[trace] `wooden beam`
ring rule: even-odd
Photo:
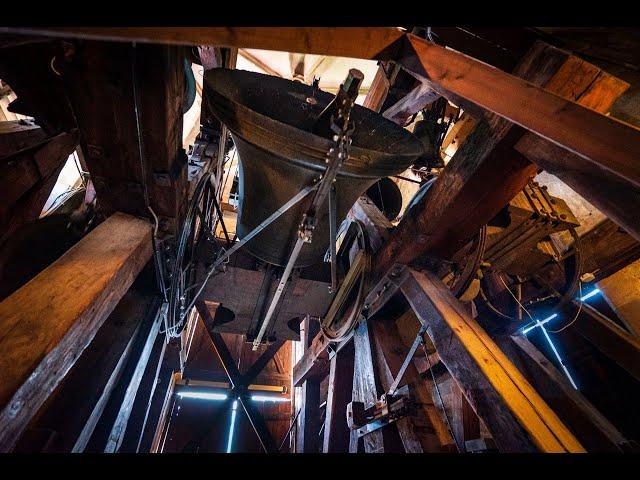
[[[98,331],[92,341],[79,358],[64,380],[53,393],[25,433],[33,429],[44,429],[56,432],[55,438],[48,445],[46,451],[59,453],[82,452],[87,444],[110,398],[121,378],[128,360],[135,354],[134,347],[135,340],[141,330],[142,322],[149,311],[158,306],[156,295],[139,288],[139,282],[145,275],[141,274],[117,305]],[[29,452],[40,451],[36,446],[23,444],[24,435],[14,449],[18,452]]]
[[[583,302],[581,315],[573,328],[604,354],[632,375],[635,379],[640,380],[640,339],[629,333],[587,304]]]
[[[402,290],[421,322],[425,325],[442,361],[448,369],[469,402],[490,431],[497,445],[502,451],[513,452],[537,451],[546,452],[584,452],[584,448],[516,368],[469,314],[441,281],[429,273],[423,273],[410,269],[408,279],[402,284]]]
[[[0,165],[0,177],[3,187],[0,191],[0,245],[22,225],[38,219],[47,200],[67,159],[78,143],[77,131],[70,133],[62,133],[50,139],[43,144],[11,157]]]
[[[301,386],[300,405],[300,411],[297,422],[295,447],[297,453],[318,453],[320,450],[320,440],[319,433],[321,424],[320,417],[320,383],[321,379],[315,378],[309,378],[303,382]],[[307,315],[301,323],[301,341],[304,349],[308,349],[311,345],[312,340],[319,334],[319,322]]]
[[[147,193],[151,207],[159,219],[158,235],[175,234],[185,210],[188,187],[187,180],[186,155],[182,146],[183,115],[182,110],[185,89],[184,52],[181,47],[153,45],[138,45],[98,42],[85,42],[69,61],[60,65],[66,92],[81,130],[82,145],[101,208],[105,212],[120,211],[134,215],[152,218],[147,206]],[[141,139],[138,138],[138,120]]]
[[[410,362],[399,385],[412,384],[416,400],[419,405],[416,414],[396,421],[396,427],[407,453],[439,452],[455,450],[455,443],[452,438],[434,403],[432,393],[426,381],[421,378],[414,363]],[[380,383],[385,392],[388,392],[404,361],[409,349],[402,341],[398,328],[395,323],[383,318],[372,318],[369,334],[373,337],[374,349],[374,358],[376,362]]]
[[[435,90],[447,96],[442,90],[448,91],[472,102],[538,135],[583,158],[620,176],[630,183],[640,187],[640,166],[636,160],[640,155],[640,129],[600,114],[515,76],[506,73],[472,58],[409,34],[408,38],[415,54],[402,60],[403,66],[420,77]]]
[[[566,376],[559,372],[549,360],[525,337],[521,335],[516,335],[504,338],[500,346],[505,353],[532,385],[535,389],[572,431],[589,452],[620,452],[623,444],[627,442],[623,435],[577,390],[568,382]]]
[[[425,83],[421,83],[400,100],[383,112],[383,116],[397,124],[404,126],[407,120],[413,115],[421,110],[426,106],[436,100],[440,96],[432,90],[430,86]]]
[[[14,154],[19,151],[32,147],[47,139],[47,133],[40,127],[32,122],[24,120],[14,120],[12,121],[0,121],[0,159]]]
[[[583,264],[582,271],[586,273],[593,273],[597,282],[620,270],[640,258],[640,243],[610,219],[605,219],[583,235],[580,240],[583,256]]]
[[[373,347],[370,335],[370,320],[363,320],[355,330],[353,336],[355,355],[352,400],[364,403],[365,409],[372,407],[377,401],[383,391],[376,370],[373,354]],[[392,424],[371,432],[358,439],[357,430],[350,431],[349,453],[405,453],[404,448],[396,426]]]
[[[391,81],[387,72],[388,69],[394,68],[392,62],[381,62],[372,82],[369,90],[363,102],[363,106],[377,112],[379,112],[383,105],[387,96],[390,86]]]
[[[508,120],[487,112],[483,117],[477,119],[476,125],[426,194],[422,198],[415,209],[404,216],[392,238],[377,255],[373,262],[375,274],[382,275],[392,262],[408,263],[427,252],[431,255],[445,258],[457,251],[514,196],[521,190],[530,178],[536,174],[537,168],[523,155],[513,150],[512,146],[526,133]],[[524,83],[544,86],[566,96],[569,100],[586,98],[585,103],[591,105],[606,105],[599,94],[595,96],[601,99],[589,104],[592,91],[589,87],[597,77],[600,70],[542,42],[537,42],[520,62],[513,74],[524,79]],[[614,96],[618,90],[614,88],[607,95]],[[495,75],[507,75],[496,69]]]
[[[19,434],[74,364],[77,357],[91,341],[99,328],[151,256],[151,226],[148,222],[117,212],[85,237],[60,258],[0,304],[0,368],[3,373],[3,380],[0,385],[0,422],[3,426],[0,436],[0,451],[7,451],[11,449]]]
[[[348,344],[331,358],[330,365],[329,379],[324,427],[322,453],[345,453],[349,452],[350,431],[347,424],[346,413],[347,404],[351,402],[352,396],[355,352],[352,339]]]
[[[403,31],[397,28],[381,27],[163,27],[70,27],[48,28],[10,28],[2,27],[0,33],[13,33],[43,35],[56,37],[128,42],[153,43],[180,45],[206,45],[284,51],[299,53],[370,59],[388,59],[394,56],[404,35]]]

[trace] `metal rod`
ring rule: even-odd
[[[279,283],[277,289],[271,302],[261,326],[258,336],[254,340],[252,350],[256,351],[260,344],[277,306],[284,290],[295,263],[305,242],[302,237],[298,236],[292,252]]]
[[[403,377],[405,372],[413,358],[414,355],[417,349],[423,342],[423,335],[426,331],[426,329],[423,325],[420,329],[399,371],[388,391],[388,396],[393,396],[397,390],[399,384]]]
[[[337,221],[336,214],[336,192],[335,185],[332,184],[329,195],[329,220],[330,238],[331,284],[330,293],[335,293],[337,289],[337,268],[336,261],[337,263],[336,240],[336,225]]]
[[[190,311],[201,294],[207,282],[213,273],[223,262],[277,219],[304,198],[312,191],[316,189],[317,185],[304,188],[281,207],[272,214],[253,230],[244,238],[227,251],[220,257],[216,260],[209,270],[202,284],[187,307],[182,314],[182,319]]]
[[[302,408],[300,408],[294,418],[280,445],[278,451],[279,452],[281,451],[287,439],[296,425],[296,422],[302,410]]]

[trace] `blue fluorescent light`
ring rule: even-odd
[[[557,317],[558,315],[559,314],[555,313],[540,321],[536,321],[536,323],[527,328],[522,331],[523,334],[525,334],[532,330],[533,328],[544,325],[544,324]]]
[[[226,453],[231,453],[233,438],[234,431],[236,418],[238,401],[236,399],[233,403],[232,412],[231,422],[230,426]]]
[[[259,395],[253,395],[252,394],[251,399],[255,401],[261,401],[266,402],[264,401],[277,402],[287,402],[291,401],[288,398],[271,396]]]
[[[568,370],[562,361],[556,348],[544,327],[540,327],[543,332],[556,357],[565,373],[573,387],[577,390],[578,389]]]
[[[223,400],[227,399],[227,394],[207,392],[193,392],[187,391],[185,392],[178,392],[177,395],[182,398],[188,398],[210,400]]]
[[[592,291],[585,295],[579,298],[580,301],[584,301],[592,297],[601,292],[602,291],[598,288],[594,288]]]

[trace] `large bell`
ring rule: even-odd
[[[204,73],[208,87],[206,97],[212,112],[230,130],[239,155],[239,201],[236,233],[241,239],[306,186],[313,185],[326,169],[325,157],[333,141],[311,133],[315,120],[335,96],[305,84],[262,74],[239,70],[214,69]],[[339,224],[360,195],[382,177],[398,174],[406,169],[424,151],[421,142],[409,132],[371,110],[355,105],[350,116],[355,125],[349,157],[336,176],[337,220]],[[298,226],[314,194],[309,194],[306,198],[288,211],[247,244],[246,248],[252,255],[271,264],[285,265],[296,239]],[[313,234],[313,241],[304,245],[295,266],[307,266],[321,262],[329,244],[329,229],[328,208],[325,204],[318,212],[318,222]]]

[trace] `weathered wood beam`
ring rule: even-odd
[[[78,122],[87,165],[96,189],[98,201],[104,212],[121,211],[131,214],[153,218],[147,207],[147,193],[150,205],[159,219],[158,236],[176,232],[185,208],[187,193],[187,180],[186,155],[182,146],[183,115],[182,111],[185,87],[184,52],[180,46],[138,45],[98,42],[84,42],[69,59],[58,66],[62,74],[67,94]]]
[[[551,362],[525,337],[521,335],[515,335],[503,339],[499,344],[502,350],[532,385],[539,394],[570,429],[589,452],[621,452],[621,446],[627,442],[623,435],[578,391],[572,387],[565,376],[557,370]]]
[[[584,452],[584,448],[516,368],[469,314],[461,303],[451,293],[442,282],[431,274],[410,270],[407,280],[403,283],[402,290],[420,320],[425,325],[442,361],[448,369],[469,402],[490,431],[497,445],[502,451],[521,452],[531,451],[554,452]]]
[[[123,297],[103,324],[63,381],[53,393],[25,433],[33,429],[55,431],[55,437],[47,447],[46,452],[82,452],[87,444],[110,398],[122,376],[128,360],[135,354],[134,345],[144,318],[153,307],[157,308],[156,295],[140,288],[140,280],[147,280],[143,272]],[[19,452],[28,452],[41,451],[37,446],[26,443],[23,436],[14,449]]]
[[[348,344],[331,358],[324,428],[322,449],[322,453],[345,453],[349,451],[350,431],[347,424],[346,415],[347,404],[351,401],[353,387],[355,352],[352,339]]]
[[[596,281],[603,279],[620,270],[640,258],[640,243],[610,219],[605,219],[583,235],[580,240],[583,256],[583,266],[582,271],[594,274]]]
[[[409,34],[407,36],[415,54],[402,60],[404,67],[422,77],[423,81],[437,91],[445,90],[468,100],[582,157],[590,162],[613,172],[635,185],[640,185],[640,167],[636,160],[640,155],[640,129],[600,114],[515,76],[501,71],[496,68]]]
[[[297,453],[318,453],[320,450],[320,440],[319,433],[321,424],[320,413],[320,383],[321,379],[315,378],[309,378],[303,382],[301,386],[300,405],[300,411],[297,422],[295,447]],[[302,344],[305,350],[309,348],[313,339],[319,334],[319,322],[307,315],[302,322],[300,328]]]
[[[17,152],[34,146],[48,138],[46,132],[40,127],[32,122],[24,120],[14,120],[12,121],[0,121],[0,159],[10,155],[14,155]]]
[[[365,409],[372,407],[376,402],[383,391],[376,370],[373,354],[373,346],[370,334],[370,322],[366,319],[358,325],[353,334],[353,341],[355,353],[352,400],[364,403]],[[395,425],[392,424],[369,433],[358,439],[357,430],[350,431],[349,453],[382,453],[405,452],[404,447]]]
[[[394,65],[390,62],[381,62],[375,75],[368,92],[363,102],[363,106],[377,112],[379,112],[383,105],[389,91],[390,85],[393,80],[393,73],[387,70],[396,70]]]
[[[438,452],[455,450],[455,443],[451,436],[434,403],[432,395],[428,385],[420,376],[414,364],[410,362],[399,385],[412,384],[416,400],[419,406],[415,415],[406,417],[395,422],[396,427],[407,453]],[[409,349],[404,344],[395,323],[383,318],[373,318],[370,324],[369,333],[373,337],[374,351],[374,359],[382,388],[388,392],[404,361]]]
[[[0,244],[4,242],[10,235],[22,225],[38,219],[47,200],[68,157],[74,150],[78,142],[77,130],[72,133],[62,133],[52,138],[45,143],[6,159],[0,165],[0,177],[3,187],[0,191]]]
[[[386,27],[167,27],[163,28],[149,27],[76,27],[42,28],[10,28],[2,27],[0,33],[15,33],[41,35],[56,37],[128,42],[153,43],[180,45],[206,45],[284,51],[299,53],[371,59],[388,59],[394,56],[404,35],[403,30]]]
[[[374,261],[374,271],[381,275],[392,262],[407,263],[427,252],[434,256],[446,257],[458,250],[516,194],[536,172],[537,167],[524,156],[511,148],[525,132],[506,119],[487,112],[483,118],[479,118],[476,125],[413,212],[405,215],[393,237],[377,255]],[[580,99],[587,105],[606,109],[609,102],[619,94],[620,88],[606,76],[598,77],[600,70],[553,47],[538,41],[515,69],[514,75],[528,81],[512,78],[527,85],[540,85],[566,96],[569,101]],[[484,65],[485,74],[496,73],[499,77],[505,73]],[[594,89],[589,89],[595,78],[602,78],[602,85]],[[445,69],[431,72],[437,77],[453,72]],[[559,102],[563,100],[545,91]],[[513,93],[507,90],[505,98]],[[495,89],[485,85],[482,89]],[[477,72],[474,66],[469,72]],[[597,114],[589,109],[591,115]]]
[[[60,258],[0,304],[0,368],[2,379],[0,383],[0,422],[3,426],[0,436],[0,451],[8,451],[33,416],[64,377],[151,256],[151,226],[148,222],[117,212],[85,237]]]
[[[425,83],[421,83],[400,100],[383,112],[383,116],[397,124],[403,126],[410,117],[421,110],[426,106],[437,99],[440,96],[435,92]]]
[[[604,354],[628,372],[636,379],[640,380],[640,339],[629,333],[587,304],[583,302],[581,315],[573,328]]]

